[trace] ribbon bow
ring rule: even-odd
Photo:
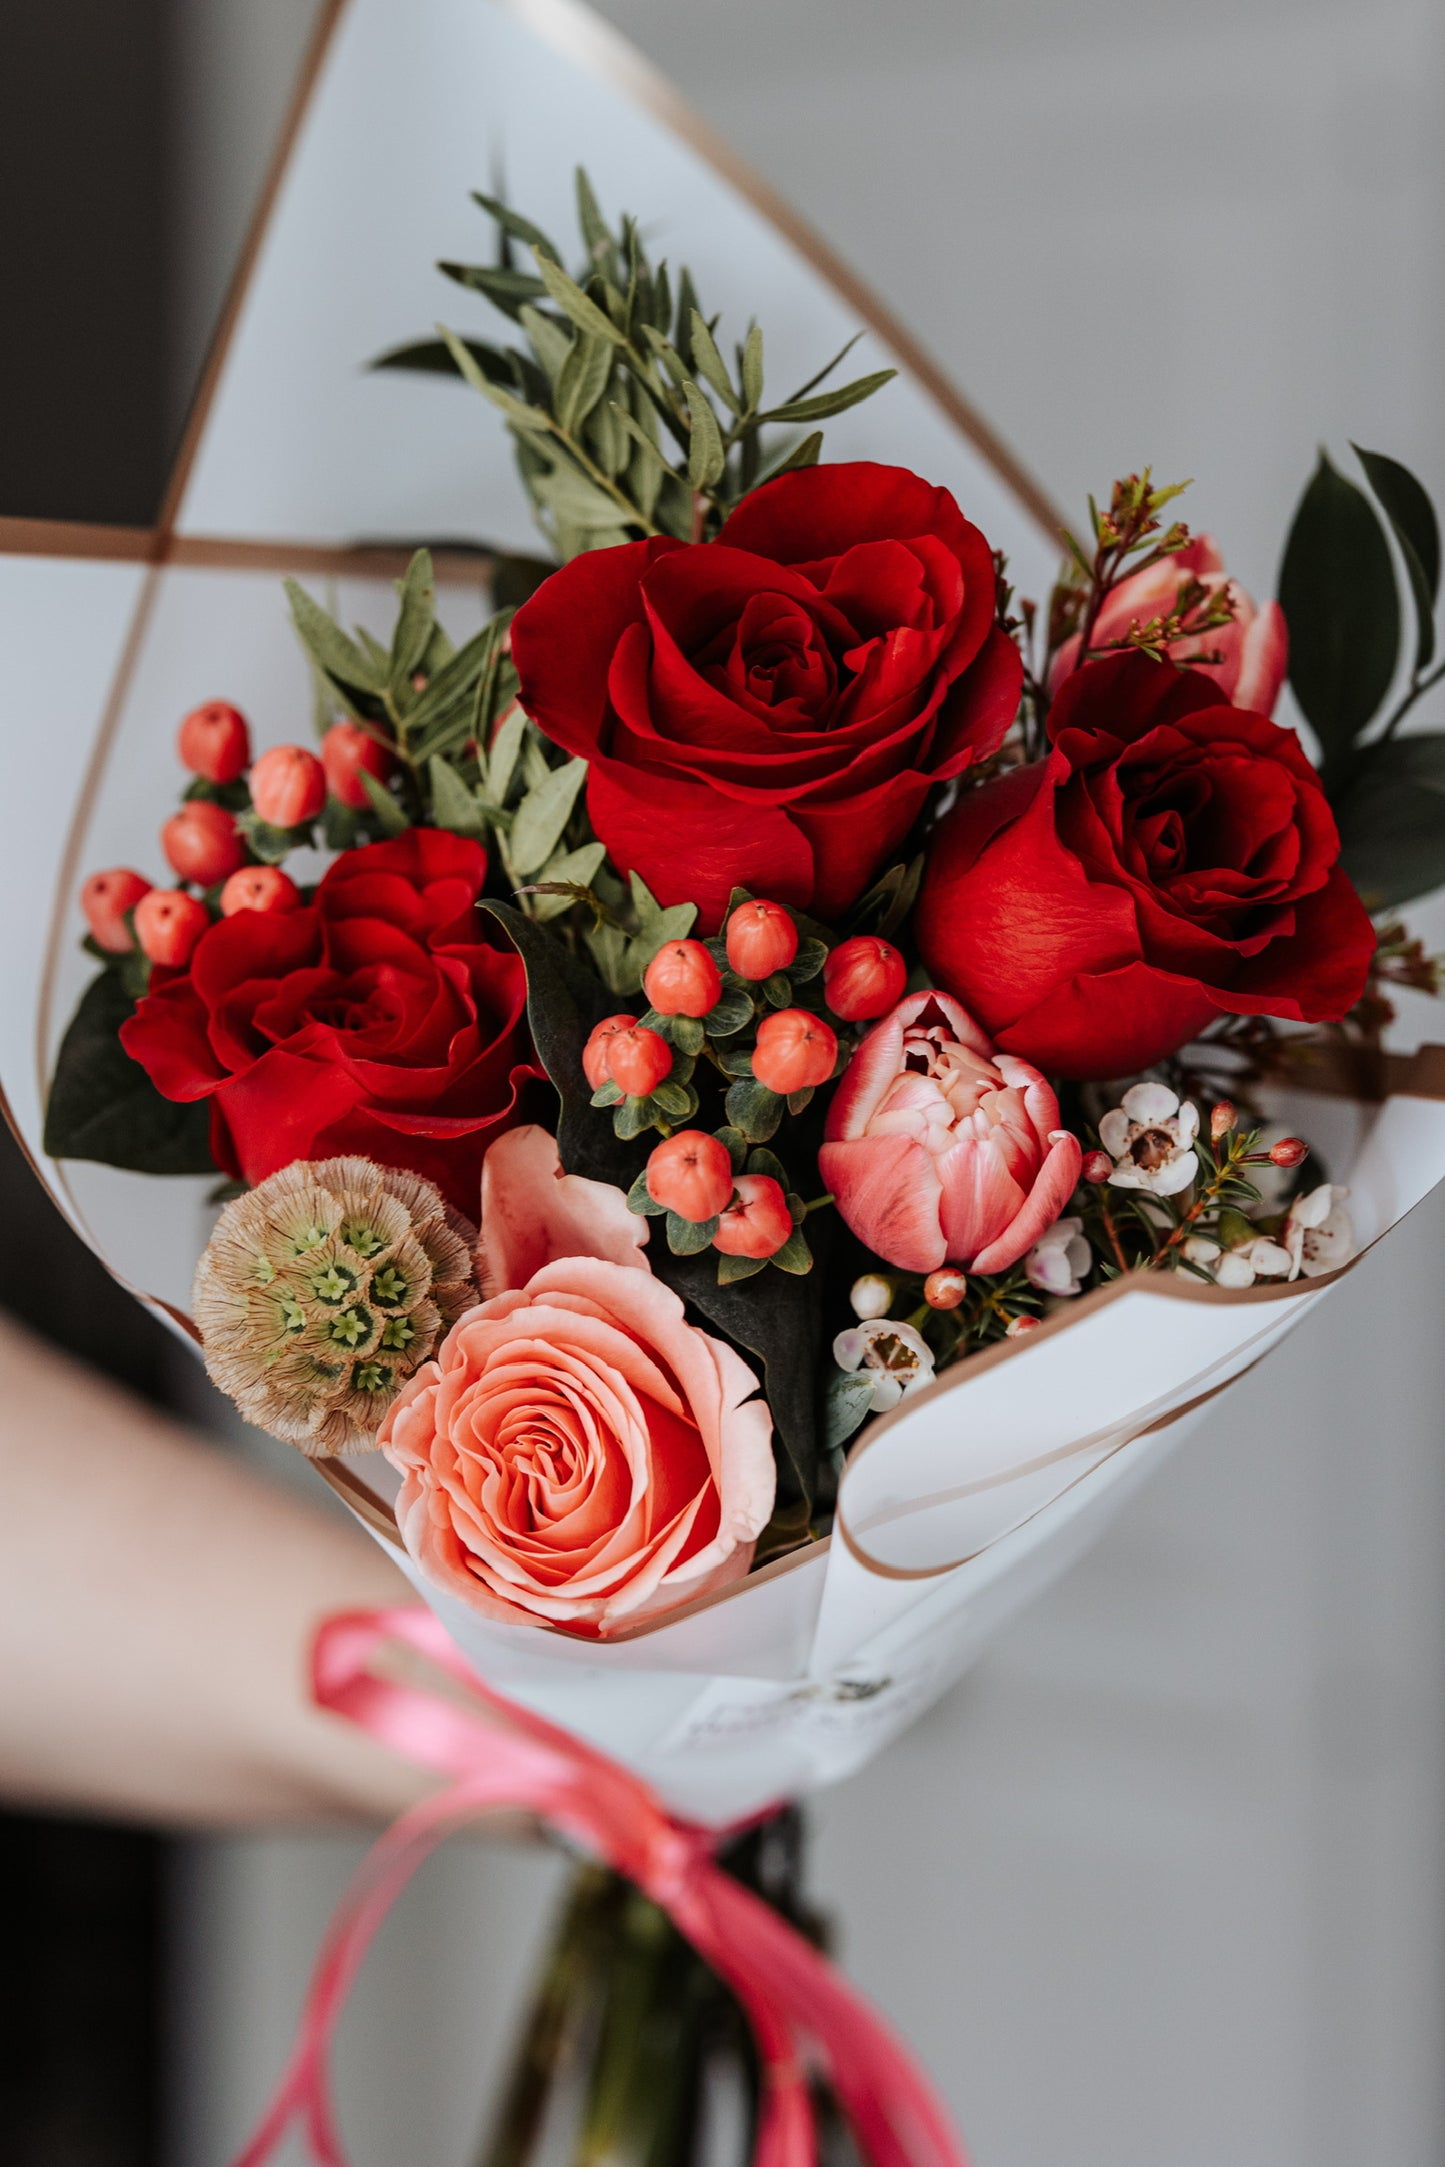
[[[488,1811],[521,1808],[633,1881],[674,1923],[735,1994],[754,2030],[764,2077],[755,2167],[810,2167],[816,2156],[814,2120],[804,2064],[805,2043],[825,2072],[872,2167],[969,2167],[942,2105],[903,2045],[810,1943],[765,1903],[720,1868],[710,1853],[718,1838],[676,1822],[646,1785],[617,1763],[480,1684],[438,1621],[426,1609],[398,1608],[341,1614],[321,1625],[313,1653],[313,1697],[398,1751],[451,1777],[448,1787],[402,1816],[373,1848],[338,1907],[318,1957],[289,2062],[268,2112],[233,2167],[264,2167],[295,2120],[302,2123],[316,2167],[348,2167],[332,2104],[328,2065],[332,2035],[371,1941],[397,1896],[425,1857],[459,1824]],[[446,1674],[447,1693],[379,1676],[372,1661],[387,1643],[400,1643]]]

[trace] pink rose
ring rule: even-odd
[[[1217,682],[1226,702],[1271,717],[1286,675],[1288,658],[1287,626],[1279,605],[1271,600],[1260,609],[1226,572],[1223,559],[1211,536],[1199,535],[1185,548],[1121,582],[1105,600],[1091,639],[1091,651],[1124,637],[1133,622],[1144,624],[1170,613],[1182,582],[1191,575],[1211,592],[1227,587],[1232,591],[1236,613],[1232,621],[1199,637],[1175,642],[1167,650],[1177,662],[1199,651],[1219,651],[1220,663],[1195,665]],[[1077,667],[1079,640],[1077,634],[1060,648],[1050,677],[1053,690]]]
[[[841,1081],[828,1114],[819,1172],[846,1223],[880,1258],[900,1269],[925,1274],[949,1261],[981,1273],[998,1273],[1019,1260],[1062,1213],[1079,1179],[1082,1150],[1075,1136],[1060,1128],[1056,1095],[1032,1064],[998,1053],[964,1008],[945,993],[925,991],[908,997],[865,1036]]]
[[[687,1323],[681,1299],[653,1276],[642,1249],[648,1229],[611,1186],[561,1173],[554,1138],[538,1127],[505,1134],[489,1151],[483,1167],[479,1275],[487,1299],[463,1315],[392,1406],[378,1440],[403,1478],[396,1510],[405,1545],[429,1578],[489,1617],[513,1623],[548,1623],[601,1639],[745,1576],[775,1497],[770,1415],[752,1371],[731,1347]]]

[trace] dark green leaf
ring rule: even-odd
[[[462,374],[452,347],[440,338],[407,343],[376,356],[369,366],[374,370],[394,370],[457,376]],[[508,384],[512,381],[511,369],[505,356],[484,342],[467,339],[460,341],[481,374],[493,382]]]
[[[472,191],[472,199],[495,220],[505,233],[527,245],[544,251],[555,258],[559,252],[544,230],[514,210],[500,199],[480,191]]]
[[[763,1147],[752,1149],[748,1156],[746,1169],[748,1174],[772,1178],[786,1193],[788,1186],[787,1176],[782,1164],[775,1154]]]
[[[781,1120],[785,1103],[784,1099],[751,1077],[739,1081],[730,1086],[726,1099],[728,1121],[754,1142],[765,1142],[775,1134]]]
[[[495,558],[491,575],[492,597],[498,610],[515,610],[533,595],[557,567],[553,561],[516,553],[506,553]]]
[[[871,1372],[839,1372],[830,1378],[826,1393],[825,1442],[827,1450],[837,1451],[856,1431],[871,1409],[875,1379]]]
[[[563,428],[575,436],[600,399],[610,377],[614,360],[614,349],[608,342],[579,332],[559,372],[556,390],[556,411]]]
[[[515,321],[523,303],[544,297],[547,290],[541,277],[508,268],[474,266],[445,261],[438,264],[438,269],[449,278],[466,288],[481,294]]]
[[[670,1018],[671,1029],[669,1034],[674,1044],[683,1052],[694,1056],[700,1052],[707,1034],[703,1019],[682,1015],[677,1015]]]
[[[358,773],[379,827],[385,836],[394,837],[406,832],[411,823],[405,810],[391,790],[365,769],[359,769]]]
[[[1353,446],[1389,519],[1407,569],[1415,607],[1417,631],[1415,668],[1422,671],[1431,662],[1435,649],[1434,607],[1440,580],[1440,534],[1434,509],[1426,490],[1409,469],[1388,456]]]
[[[704,1222],[691,1222],[668,1210],[666,1217],[666,1230],[669,1249],[675,1256],[694,1256],[709,1248],[719,1223],[716,1216]]]
[[[800,1226],[796,1226],[786,1243],[770,1257],[769,1262],[786,1273],[799,1276],[809,1274],[813,1267],[813,1257],[805,1236]]]
[[[1341,832],[1342,863],[1371,911],[1389,910],[1445,884],[1445,734],[1424,734],[1394,738],[1361,748],[1332,800]]]
[[[650,1216],[664,1216],[667,1209],[652,1198],[647,1186],[647,1175],[645,1167],[634,1181],[626,1199],[629,1210],[635,1213]]]
[[[682,1123],[689,1119],[696,1106],[696,1096],[688,1085],[669,1076],[656,1086],[652,1094],[654,1105],[673,1123]]]
[[[591,1093],[582,1068],[582,1053],[592,1028],[614,1010],[612,998],[590,970],[574,959],[558,938],[509,905],[487,899],[479,907],[497,921],[516,947],[527,973],[529,1024],[537,1055],[559,1097],[561,1109],[557,1132],[559,1153],[565,1170],[630,1190],[636,1169],[636,1154],[620,1144],[606,1115],[597,1113],[590,1104]]]
[[[862,329],[853,334],[830,360],[791,395],[786,403],[795,404],[816,389],[843,361],[866,334]]]
[[[613,345],[626,344],[626,336],[597,305],[567,274],[558,263],[545,256],[537,258],[540,277],[548,294],[582,331],[593,337]]]
[[[712,488],[722,476],[726,461],[722,438],[715,414],[701,387],[689,378],[684,387],[691,427],[688,463],[688,480],[693,488],[700,491]]]
[[[785,455],[779,459],[760,477],[756,486],[761,486],[785,473],[811,467],[818,463],[824,441],[822,431],[815,431],[804,438]]]
[[[742,406],[707,322],[695,309],[690,320],[693,362],[697,376],[718,395],[735,415],[741,413]]]
[[[540,870],[556,848],[587,774],[587,761],[576,757],[557,769],[548,769],[545,778],[520,801],[510,832],[509,853],[515,871],[524,878]]]
[[[209,1144],[209,1111],[205,1102],[176,1103],[161,1096],[142,1067],[127,1055],[117,1033],[135,1009],[115,970],[106,969],[90,983],[62,1040],[46,1111],[43,1149],[54,1158],[87,1160],[146,1174],[209,1174],[217,1171]]]
[[[760,326],[754,323],[749,330],[741,358],[741,378],[746,411],[753,412],[760,406],[763,390],[763,336]]]
[[[389,680],[393,695],[410,691],[412,677],[418,670],[430,644],[435,621],[435,591],[432,557],[427,549],[419,549],[414,554],[399,588],[399,611],[389,658]]]
[[[891,368],[872,373],[834,390],[795,400],[761,415],[760,421],[772,424],[793,424],[825,419],[840,413],[861,402],[883,387],[898,374]]]
[[[429,761],[428,772],[431,788],[433,818],[437,827],[465,837],[481,838],[484,832],[484,822],[476,797],[453,768],[439,756]]]
[[[749,994],[738,988],[725,991],[706,1018],[706,1033],[714,1039],[730,1036],[751,1021],[754,1014],[754,1004]]]
[[[1400,647],[1400,608],[1394,570],[1381,522],[1363,492],[1336,471],[1323,451],[1290,530],[1280,576],[1280,600],[1289,628],[1290,680],[1301,709],[1319,737],[1326,765],[1341,759],[1378,710],[1394,675]]]
[[[722,1254],[718,1258],[717,1281],[720,1287],[726,1287],[753,1277],[765,1270],[768,1262],[767,1258]]]
[[[801,942],[795,959],[788,967],[789,975],[795,984],[808,982],[817,976],[826,961],[828,950],[826,943],[821,940],[811,937]]]
[[[602,215],[585,169],[579,166],[574,174],[578,221],[590,260],[595,269],[605,274],[616,268],[616,241]]]
[[[287,578],[283,583],[290,605],[293,622],[303,644],[329,679],[343,688],[379,697],[385,689],[386,676],[363,648],[350,638],[294,579]]]

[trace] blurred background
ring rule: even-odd
[[[841,1957],[928,2061],[983,2167],[1424,2167],[1445,2157],[1445,1483],[1444,1200],[1425,1206],[1139,1494],[1093,1553],[887,1758],[815,1806],[817,1893],[837,1919]],[[1284,528],[1321,439],[1389,450],[1445,491],[1445,266],[1436,243],[1445,189],[1439,110],[1445,14],[1426,0],[1154,0],[662,0],[603,0],[602,9],[890,302],[1065,508],[1147,460],[1165,477],[1200,476],[1188,509],[1253,593],[1272,593]],[[57,0],[7,13],[0,162],[0,508],[10,514],[148,521],[310,30],[306,0]],[[0,2033],[0,2157],[8,2167],[220,2167],[278,2071],[313,1950],[361,1840],[297,1836],[197,1841],[13,1815],[0,1822],[6,1953]],[[385,1934],[346,2029],[341,2092],[359,2166],[466,2167],[558,1877],[547,1856],[462,1843],[431,1865]],[[220,1429],[201,1378],[74,1247],[18,1163],[4,1163],[2,1298],[42,1324],[64,1309],[90,1358]],[[280,1447],[230,1437],[294,1480]]]

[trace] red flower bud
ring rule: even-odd
[[[608,1038],[606,1046],[608,1072],[624,1093],[646,1098],[667,1076],[672,1069],[672,1051],[666,1040],[650,1028],[637,1024]]]
[[[728,918],[726,929],[726,953],[730,968],[745,980],[758,981],[786,968],[795,959],[799,944],[797,928],[783,905],[757,898],[739,905]]]
[[[1096,1183],[1106,1183],[1114,1170],[1115,1163],[1108,1153],[1099,1148],[1084,1154],[1080,1171],[1083,1179]]]
[[[718,1002],[722,989],[721,973],[705,946],[697,940],[685,939],[666,942],[647,967],[642,984],[651,1006],[660,1014],[705,1017]]]
[[[243,868],[231,875],[224,885],[219,901],[222,914],[228,917],[245,910],[271,913],[290,911],[301,904],[300,892],[293,880],[277,866],[257,865]]]
[[[1300,1165],[1308,1154],[1309,1147],[1306,1141],[1298,1137],[1291,1136],[1278,1141],[1269,1149],[1268,1158],[1277,1167],[1291,1169]]]
[[[931,1308],[942,1311],[952,1310],[960,1305],[967,1295],[968,1283],[966,1274],[955,1266],[944,1266],[930,1273],[923,1284],[924,1299]]]
[[[769,1090],[785,1095],[819,1085],[832,1076],[837,1057],[837,1037],[828,1023],[802,1009],[787,1009],[767,1014],[759,1025],[753,1057],[753,1076]]]
[[[125,914],[135,909],[143,897],[150,892],[151,884],[137,872],[124,867],[104,870],[91,875],[82,888],[80,900],[91,936],[99,947],[113,954],[130,953],[135,945],[131,932],[125,923]]]
[[[594,1092],[612,1078],[607,1056],[611,1040],[619,1034],[633,1028],[636,1020],[631,1014],[621,1013],[602,1020],[590,1033],[582,1054],[582,1064],[586,1078]]]
[[[793,1221],[784,1192],[776,1180],[766,1175],[743,1176],[737,1178],[733,1199],[724,1207],[712,1245],[723,1254],[754,1258],[773,1256],[787,1241],[793,1232]]]
[[[178,731],[178,752],[183,765],[193,773],[216,785],[232,783],[244,773],[250,761],[250,734],[246,720],[239,710],[226,702],[211,701],[186,715]]]
[[[384,785],[393,771],[395,762],[389,748],[354,722],[344,719],[331,726],[322,738],[321,757],[327,788],[339,803],[351,809],[365,809],[371,803],[360,775],[365,771]]]
[[[161,842],[167,860],[178,877],[206,888],[224,880],[246,863],[246,846],[233,815],[219,804],[204,799],[189,801],[161,827]]]
[[[1210,1120],[1211,1141],[1218,1143],[1236,1127],[1238,1117],[1236,1108],[1232,1102],[1223,1098],[1212,1109]]]
[[[204,903],[181,889],[151,889],[135,907],[134,920],[137,941],[144,955],[153,963],[173,967],[184,967],[211,921]]]
[[[290,829],[309,823],[321,812],[325,801],[328,782],[321,761],[313,754],[300,746],[286,745],[270,748],[257,759],[249,775],[252,803],[259,819],[278,829]]]
[[[663,1141],[651,1152],[646,1169],[646,1187],[654,1202],[692,1223],[703,1223],[720,1213],[733,1193],[732,1155],[719,1139],[701,1130],[684,1130]]]
[[[833,1013],[846,1021],[870,1020],[883,1016],[903,998],[908,973],[901,954],[891,944],[875,936],[855,936],[830,951],[823,968],[825,999]]]
[[[1009,1338],[1019,1338],[1038,1328],[1042,1320],[1026,1314],[1012,1316],[1006,1327],[1005,1336]]]

